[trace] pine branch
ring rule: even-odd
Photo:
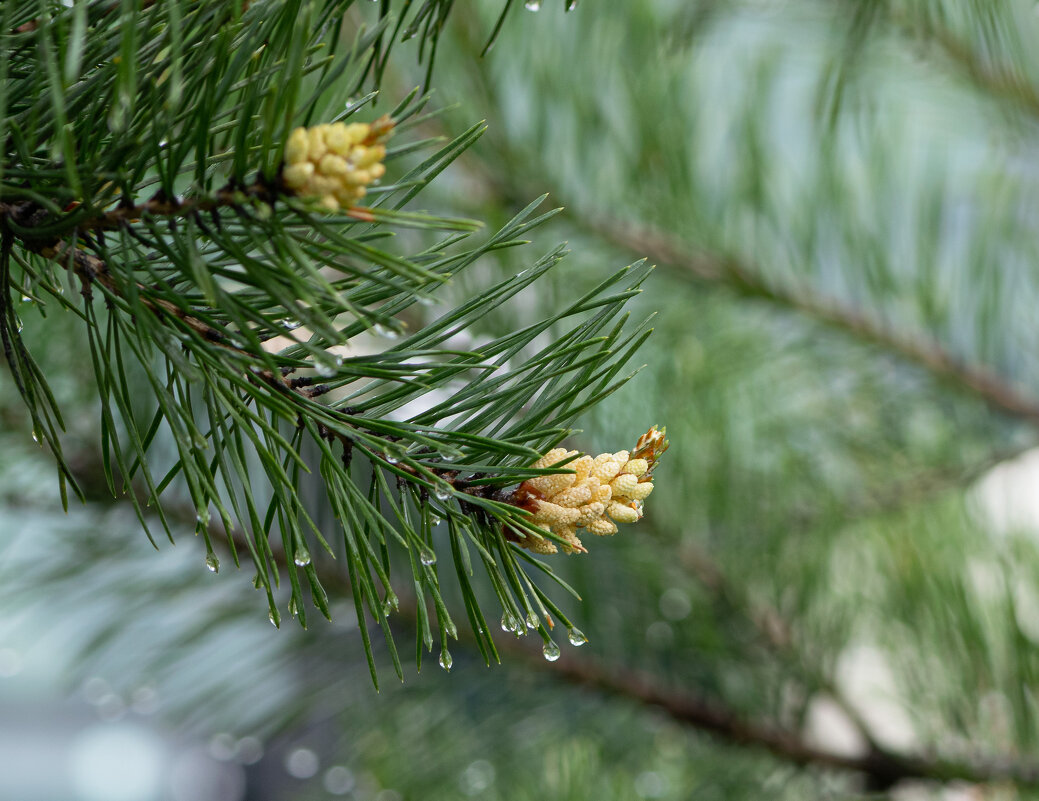
[[[425,99],[412,92],[392,112],[371,123],[346,122],[370,97],[355,102],[343,75],[368,52],[376,60],[387,18],[374,30],[359,29],[352,50],[341,35],[349,0],[270,3],[264,12],[176,0],[160,4],[121,3],[118,20],[108,0],[69,8],[45,3],[0,14],[2,84],[4,162],[0,190],[4,291],[0,332],[38,435],[53,451],[63,476],[78,490],[59,448],[64,424],[45,377],[24,346],[9,294],[19,293],[43,307],[47,296],[83,321],[95,376],[105,483],[114,496],[140,480],[147,495],[129,494],[146,534],[152,505],[169,539],[165,492],[175,480],[190,494],[211,571],[220,568],[207,525],[214,510],[228,535],[237,526],[252,536],[227,542],[236,566],[244,546],[277,625],[275,537],[290,566],[291,612],[306,627],[304,587],[325,617],[329,606],[310,551],[334,550],[301,497],[301,477],[316,467],[326,499],[337,515],[358,615],[396,604],[389,576],[393,549],[407,555],[414,586],[436,606],[436,616],[424,618],[418,645],[455,635],[456,626],[441,596],[431,520],[445,517],[465,547],[477,548],[504,608],[531,621],[559,616],[553,603],[525,572],[506,537],[559,539],[510,498],[506,487],[561,469],[528,467],[565,436],[577,414],[623,385],[622,366],[646,337],[645,324],[627,331],[623,309],[649,271],[638,264],[607,277],[596,289],[472,352],[445,346],[530,285],[563,258],[562,246],[443,313],[409,335],[401,315],[449,280],[491,252],[525,243],[523,235],[555,213],[535,214],[538,200],[473,248],[459,247],[480,225],[400,209],[483,133],[484,125],[475,125],[384,186],[385,162],[429,146],[435,139],[387,147],[389,132],[420,122]],[[394,233],[386,225],[439,232],[410,257],[379,247]],[[352,340],[374,329],[400,341],[376,353],[343,355]],[[176,451],[157,475],[153,447],[158,436]],[[418,414],[404,408],[436,390],[448,398]],[[64,298],[62,269],[80,281],[82,302]],[[476,597],[469,591],[465,608],[475,629],[482,629]],[[446,3],[422,41],[434,41],[451,3]],[[115,92],[113,109],[94,100]],[[330,122],[307,126],[309,118],[324,114]],[[370,190],[370,207],[355,205]],[[79,59],[60,56],[80,46]]]
[[[733,258],[698,251],[670,236],[647,226],[637,226],[606,218],[590,219],[582,217],[579,222],[607,242],[660,263],[693,280],[725,287],[743,296],[759,299],[803,315],[822,324],[844,332],[855,339],[886,351],[981,399],[993,409],[1039,426],[1039,400],[1026,395],[999,375],[983,366],[965,363],[946,350],[940,343],[919,338],[907,338],[854,309],[821,297],[806,289],[798,291],[771,284],[755,270]]]
[[[1039,92],[1033,82],[1018,71],[983,58],[976,49],[940,22],[938,17],[919,20],[904,12],[887,9],[891,26],[911,43],[917,44],[922,42],[931,46],[933,50],[958,72],[967,78],[982,94],[1011,104],[1029,116],[1039,118]]]
[[[903,780],[963,781],[980,784],[1010,782],[1028,786],[1039,786],[1039,766],[1000,758],[974,762],[948,760],[913,754],[903,755],[875,746],[863,756],[846,756],[809,745],[800,734],[764,722],[747,720],[723,705],[697,695],[664,687],[658,679],[645,673],[600,665],[588,660],[569,658],[546,669],[555,676],[575,685],[600,691],[662,710],[674,720],[715,735],[729,744],[760,748],[783,760],[799,766],[848,771],[865,775],[872,790],[887,790]],[[538,658],[523,648],[528,665],[540,665]]]

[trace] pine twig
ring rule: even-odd
[[[1010,781],[1029,786],[1039,785],[1039,766],[998,759],[974,763],[946,760],[920,755],[901,755],[875,745],[863,756],[846,756],[809,745],[800,734],[759,721],[749,721],[725,706],[695,695],[665,687],[655,677],[641,672],[603,666],[586,659],[567,658],[549,667],[549,672],[563,680],[586,688],[605,692],[661,710],[674,720],[713,734],[730,744],[760,748],[783,760],[799,766],[849,771],[865,775],[872,790],[885,790],[904,780],[963,781],[977,784]],[[538,665],[545,660],[523,648],[529,666]],[[521,650],[506,646],[505,651]]]
[[[925,29],[924,34],[937,51],[958,71],[968,78],[976,88],[994,97],[1011,103],[1030,116],[1039,118],[1039,93],[1034,84],[1024,76],[998,64],[986,63],[979,58],[977,52],[948,29],[935,23]],[[891,21],[903,36],[919,39],[920,27],[908,16],[901,13],[892,13]]]
[[[805,291],[800,292],[771,285],[757,272],[733,258],[722,258],[693,249],[664,233],[645,226],[637,226],[610,219],[584,220],[585,225],[605,241],[647,257],[699,281],[726,286],[742,295],[761,299],[802,314],[827,326],[841,330],[860,341],[874,345],[928,371],[937,377],[964,389],[983,400],[993,409],[1039,426],[1039,400],[1025,395],[1001,376],[983,366],[968,364],[957,358],[936,341],[904,337],[856,310]]]

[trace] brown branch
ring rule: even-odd
[[[978,88],[1001,100],[1011,102],[1030,116],[1039,118],[1039,92],[1034,84],[1025,75],[1006,66],[982,61],[977,51],[943,25],[923,22],[924,26],[905,13],[893,12],[890,18],[891,23],[902,35],[919,42],[921,34],[927,37],[927,41],[954,67],[965,76]]]
[[[726,286],[742,295],[761,299],[794,311],[892,353],[981,398],[992,408],[1039,426],[1039,400],[1025,394],[996,373],[982,366],[965,363],[949,352],[938,342],[921,338],[908,338],[854,309],[812,294],[770,284],[756,271],[736,259],[720,257],[697,250],[662,232],[649,227],[626,224],[616,220],[596,219],[583,223],[605,241],[651,259],[698,281]]]
[[[113,296],[124,297],[106,263],[95,255],[77,248],[72,248],[63,240],[36,250],[40,255],[60,263],[70,263],[71,267],[82,283],[84,296],[90,298],[92,285],[97,284],[109,291]],[[249,352],[233,344],[226,333],[164,298],[148,298],[148,288],[137,282],[137,289],[141,294],[141,304],[159,318],[166,316],[176,319],[204,339],[232,352],[250,359],[255,358]],[[297,388],[290,379],[267,368],[248,372],[276,389],[294,391],[304,397],[310,397],[312,391]]]
[[[872,789],[879,790],[887,789],[904,780],[915,779],[980,783],[1011,781],[1029,785],[1039,784],[1039,766],[1020,764],[1003,760],[982,763],[958,762],[917,755],[901,755],[875,746],[863,756],[847,756],[811,746],[797,733],[762,722],[747,720],[729,708],[705,698],[663,686],[659,679],[646,673],[601,665],[586,659],[568,657],[547,668],[553,675],[585,688],[595,689],[665,711],[674,720],[711,733],[730,744],[761,748],[784,760],[803,767],[818,767],[856,772],[866,776]],[[534,665],[545,662],[528,651],[527,664]]]

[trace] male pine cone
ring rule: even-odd
[[[385,167],[382,162],[386,155],[385,141],[391,134],[394,124],[387,115],[371,123],[343,123],[321,124],[308,128],[295,128],[286,142],[281,176],[284,186],[299,197],[314,200],[331,211],[351,207],[366,194],[368,185],[385,175]]]
[[[513,502],[531,512],[531,522],[559,537],[564,553],[587,552],[577,535],[580,530],[603,536],[618,533],[617,523],[636,523],[643,515],[643,503],[653,489],[652,470],[669,444],[665,437],[665,430],[654,427],[640,438],[634,450],[600,454],[595,457],[585,455],[566,463],[574,472],[539,476],[522,482],[512,496]],[[533,468],[548,468],[572,458],[578,452],[556,447],[533,464]],[[556,543],[529,534],[518,541],[521,546],[537,553],[550,554],[557,552]]]

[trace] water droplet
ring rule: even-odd
[[[378,334],[388,339],[398,339],[400,335],[399,332],[380,323],[377,323],[374,327],[374,331]]]
[[[298,549],[294,557],[294,562],[297,566],[304,567],[311,563],[311,554],[305,549]]]
[[[579,647],[588,642],[587,636],[577,628],[573,628],[569,630],[568,635],[569,642],[575,647]]]
[[[41,436],[38,430],[34,429],[32,431],[32,438],[37,444],[41,444]]]
[[[287,608],[290,614],[294,617],[298,616],[298,607],[297,602],[295,597],[293,596],[289,601]]]
[[[442,501],[445,501],[452,497],[453,493],[453,487],[445,481],[436,481],[434,493],[437,498]]]
[[[527,0],[525,3],[525,7],[528,11],[535,12],[539,11],[541,5],[539,0]]]
[[[23,294],[21,296],[21,302],[26,303],[31,303],[34,301],[33,300],[30,296]]]
[[[457,640],[458,638],[458,633],[456,624],[451,620],[449,619],[444,626],[447,635]]]
[[[206,555],[205,563],[208,570],[215,573],[219,571],[219,558],[213,553],[211,552]]]
[[[324,362],[318,362],[315,366],[315,370],[318,375],[325,378],[333,376],[335,373],[335,367]]]
[[[16,317],[15,319],[16,325],[16,330],[19,334],[24,330],[24,323],[20,318]]]
[[[434,298],[422,295],[418,296],[418,303],[423,306],[430,307],[436,304],[437,302]]]
[[[559,647],[554,641],[548,640],[543,647],[543,652],[544,658],[548,661],[553,662],[559,659],[561,654]]]
[[[578,0],[567,0],[565,11],[569,12],[575,9],[578,4]]]
[[[503,614],[501,621],[501,627],[503,631],[510,632],[516,632],[520,627],[520,621],[515,615],[508,611]]]
[[[439,659],[439,663],[442,668],[449,672],[453,664],[453,659],[449,651],[445,647],[441,652]]]
[[[301,321],[289,318],[285,318],[278,321],[278,325],[282,328],[289,331],[295,330],[302,325]]]
[[[399,609],[399,600],[395,593],[391,590],[387,594],[382,606],[384,616],[388,617],[392,611],[395,611]]]
[[[277,611],[273,609],[269,612],[269,620],[276,628],[280,628],[280,616]]]
[[[437,559],[436,555],[432,550],[425,546],[424,545],[420,553],[420,561],[423,565],[428,566],[435,564]]]
[[[536,614],[531,610],[526,617],[526,624],[527,628],[532,629],[538,628],[539,624],[539,620]]]
[[[430,525],[433,527],[439,526],[443,522],[441,518],[435,514],[430,517]]]
[[[389,464],[393,465],[398,464],[399,460],[398,458],[390,454],[386,454],[386,460]]]
[[[197,522],[203,526],[207,526],[210,521],[210,515],[208,509],[204,509],[204,510],[197,512],[196,517]]]

